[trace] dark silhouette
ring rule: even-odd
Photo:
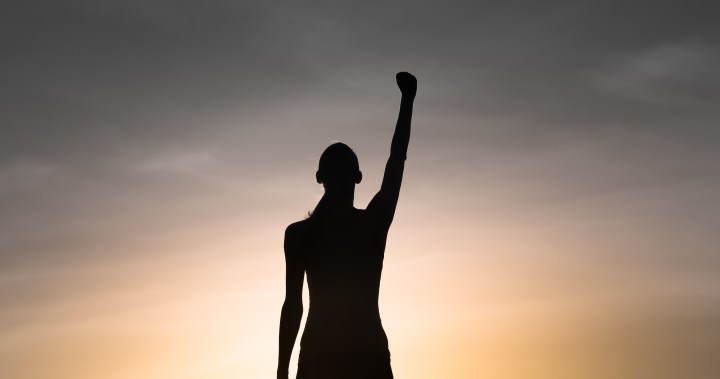
[[[286,293],[281,315],[279,339],[278,379],[288,379],[288,369],[291,353],[299,328],[303,311],[302,296],[303,279],[306,272],[310,295],[310,310],[302,337],[297,379],[389,379],[393,377],[387,338],[382,326],[378,306],[378,296],[387,234],[393,219],[401,185],[410,133],[413,104],[416,92],[416,78],[409,73],[401,72],[396,77],[402,96],[399,114],[381,187],[364,211],[353,207],[355,185],[361,182],[362,176],[356,154],[346,144],[336,143],[328,147],[321,156],[315,179],[324,186],[325,193],[308,219],[291,224],[285,231]]]

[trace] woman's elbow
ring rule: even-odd
[[[283,311],[285,312],[298,313],[302,314],[303,310],[303,303],[301,297],[286,297],[283,306]]]

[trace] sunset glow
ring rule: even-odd
[[[400,100],[393,74],[402,70],[414,72],[419,81],[411,141],[400,200],[388,240],[380,296],[380,313],[389,339],[394,374],[397,379],[711,379],[720,371],[720,167],[718,98],[720,57],[718,24],[702,6],[656,4],[649,14],[639,4],[583,1],[541,6],[534,2],[362,4],[309,5],[211,1],[180,6],[160,1],[108,2],[11,6],[15,18],[0,27],[14,42],[2,48],[5,68],[0,176],[0,379],[264,379],[275,377],[279,317],[284,294],[283,228],[307,216],[323,193],[314,176],[319,155],[333,141],[344,141],[357,152],[365,179],[356,189],[356,207],[363,208],[379,187]],[[290,378],[297,365],[297,343]]]

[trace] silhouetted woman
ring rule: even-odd
[[[416,78],[409,73],[401,72],[396,77],[402,96],[399,114],[381,187],[365,210],[353,208],[355,184],[361,183],[362,176],[356,154],[346,144],[336,143],[328,147],[321,156],[315,179],[324,186],[325,192],[314,211],[308,219],[291,224],[285,231],[286,293],[281,314],[277,379],[288,379],[288,368],[292,350],[299,328],[303,311],[302,296],[303,279],[306,272],[310,296],[310,309],[301,342],[297,379],[389,379],[393,378],[387,339],[381,323],[378,306],[378,295],[387,234],[393,218],[399,195],[410,134],[412,112],[416,89]]]

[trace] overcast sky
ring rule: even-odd
[[[145,1],[5,1],[0,8],[0,375],[11,379],[82,378],[259,378],[274,375],[279,314],[283,293],[282,235],[286,225],[307,215],[323,192],[313,179],[318,157],[325,147],[338,139],[356,149],[365,179],[357,188],[356,206],[363,208],[379,186],[400,99],[393,77],[397,71],[411,71],[419,81],[404,187],[387,249],[380,310],[390,341],[395,377],[639,379],[714,378],[720,370],[720,156],[720,6],[710,1],[414,1],[375,2]]]

